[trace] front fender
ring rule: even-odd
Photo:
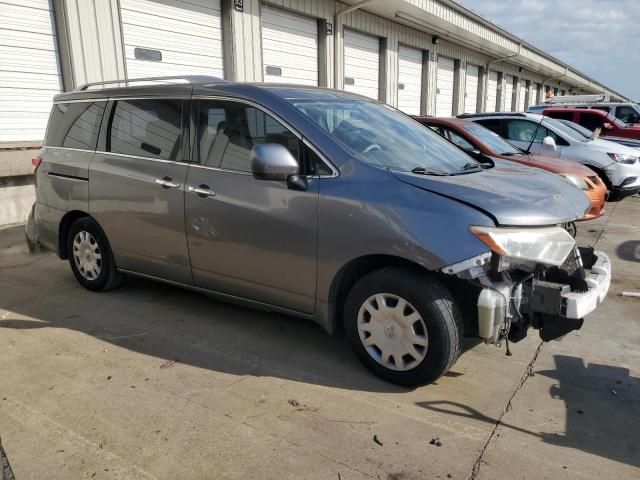
[[[369,255],[385,255],[400,258],[433,272],[443,267],[487,252],[488,248],[468,230],[471,225],[495,225],[491,219],[477,210],[461,203],[401,182],[387,174],[373,175],[364,182],[360,171],[357,182],[352,175],[343,175],[338,178],[321,180],[320,189],[318,224],[317,302],[326,304],[329,299],[332,282],[340,270],[352,260]]]

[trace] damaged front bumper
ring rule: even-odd
[[[504,340],[519,341],[526,337],[530,327],[539,330],[542,340],[548,341],[557,339],[582,326],[584,317],[595,310],[607,295],[611,280],[611,261],[605,253],[588,248],[576,248],[561,267],[546,267],[539,265],[515,265],[502,268],[499,255],[489,253],[443,269],[443,273],[471,282],[477,289],[477,309],[476,314],[477,334],[488,343],[499,344]]]

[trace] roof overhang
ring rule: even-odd
[[[622,100],[628,100],[624,96],[612,90],[554,57],[512,34],[452,0],[437,0],[433,2],[421,2],[417,0],[371,0],[365,3],[358,0],[344,0],[345,4],[352,6],[362,3],[361,8],[368,12],[441,38],[488,56],[493,60],[501,59],[517,66],[525,68],[544,76],[548,79],[557,79],[568,85],[585,89],[603,91],[618,97]],[[474,26],[473,30],[466,27],[469,23]]]

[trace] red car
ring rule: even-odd
[[[549,171],[560,175],[585,193],[591,201],[592,207],[581,220],[590,220],[603,215],[606,197],[607,187],[597,174],[587,167],[579,163],[561,159],[528,154],[524,153],[490,130],[470,120],[454,118],[439,118],[415,116],[414,119],[443,136],[456,145],[467,152],[476,151],[488,156],[498,158]]]
[[[601,110],[580,108],[563,108],[548,108],[542,111],[543,115],[562,120],[568,120],[578,124],[593,132],[597,129],[600,129],[600,135],[604,140],[607,137],[618,137],[635,139],[640,140],[640,126],[636,124],[627,124],[616,118],[610,114]]]

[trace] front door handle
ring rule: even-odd
[[[178,183],[173,181],[171,177],[167,176],[166,176],[161,179],[155,179],[155,183],[162,186],[163,188],[168,189],[173,188],[177,188],[181,185]]]
[[[199,197],[204,198],[214,197],[216,194],[214,191],[210,190],[208,185],[202,184],[197,187],[188,186],[188,191],[192,193],[197,194]]]

